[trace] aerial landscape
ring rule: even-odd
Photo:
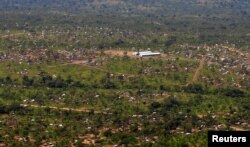
[[[135,146],[203,147],[208,146],[207,135],[208,130],[221,131],[250,131],[250,0],[245,0],[0,0],[0,147],[9,146],[60,147],[103,146],[107,147],[130,146]]]

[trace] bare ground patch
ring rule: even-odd
[[[126,55],[132,57],[133,56],[133,52],[132,51],[118,50],[106,50],[104,53],[108,55],[115,56],[125,56]]]

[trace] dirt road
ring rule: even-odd
[[[32,104],[22,104],[19,106],[26,107],[37,108],[41,108],[45,109],[46,108],[56,110],[68,111],[77,112],[83,112],[87,113],[92,112],[96,114],[112,114],[112,113],[97,111],[94,110],[94,112],[92,109],[82,108],[73,108],[63,107],[47,106],[33,105],[35,104],[30,105]]]
[[[12,37],[20,35],[23,35],[27,33],[13,33],[15,34],[10,34],[1,36],[2,39],[9,38],[7,37]]]
[[[248,131],[250,130],[237,126],[230,126],[230,128],[236,131]]]
[[[195,74],[194,74],[191,82],[196,82],[197,81],[201,71],[202,70],[205,63],[206,56],[203,56],[205,57],[201,57],[203,58],[201,59],[198,67],[195,72]]]

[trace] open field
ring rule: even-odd
[[[134,56],[132,51],[120,50],[107,50],[103,53],[113,56],[122,56],[126,55],[130,57],[133,57]]]

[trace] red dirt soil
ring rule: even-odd
[[[118,50],[107,50],[103,53],[113,56],[122,56],[126,55],[132,57],[133,56],[133,52],[132,51]]]

